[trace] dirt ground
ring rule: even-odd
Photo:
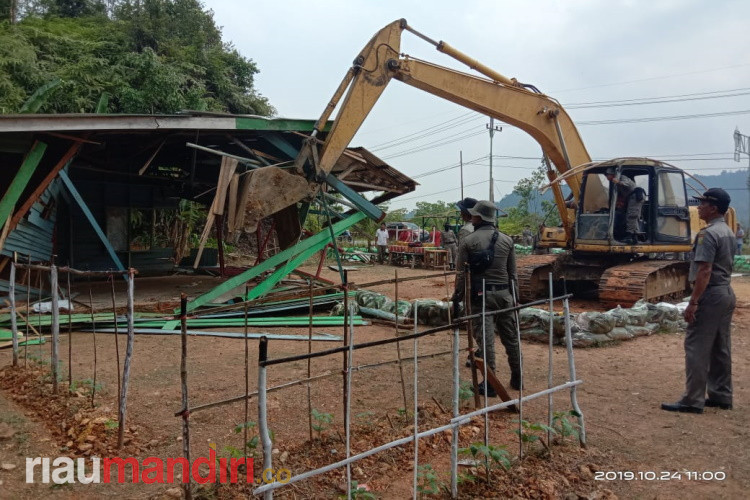
[[[661,411],[658,404],[679,399],[684,383],[683,334],[659,334],[604,347],[575,350],[579,402],[585,418],[588,448],[581,450],[570,436],[546,453],[539,442],[526,444],[524,460],[496,476],[493,486],[485,486],[481,479],[460,485],[461,497],[582,498],[743,498],[750,487],[750,463],[747,444],[750,425],[750,347],[746,331],[750,313],[750,278],[740,276],[732,281],[738,300],[733,331],[734,411],[707,409],[703,415],[678,414]],[[29,363],[38,373],[10,369],[11,350],[0,350],[0,498],[103,498],[169,498],[171,485],[52,485],[24,483],[25,457],[84,456],[64,431],[76,426],[75,416],[91,405],[86,382],[93,378],[93,334],[78,332],[62,338],[63,380],[67,380],[68,341],[73,341],[73,378],[80,388],[75,398],[50,398],[48,383],[40,376],[49,366]],[[310,442],[306,385],[298,385],[268,394],[269,420],[274,436],[274,462],[297,472],[344,458],[342,355],[315,358],[311,364],[311,375],[334,374],[311,383],[312,406],[320,416]],[[181,409],[179,336],[136,336],[128,404],[128,445],[124,451],[138,457],[181,457],[181,419],[173,415]],[[412,420],[405,421],[403,407],[412,408],[413,363],[403,363],[407,400],[404,405],[397,363],[355,371],[352,382],[352,448],[355,453],[411,433]],[[193,337],[188,342],[190,406],[236,397],[245,392],[244,342],[237,339]],[[353,478],[380,498],[408,498],[412,487],[412,444],[374,456],[352,467]],[[234,428],[246,421],[242,402],[193,413],[190,418],[192,458],[209,455],[209,443],[215,443],[219,455],[230,456],[233,448],[242,449],[242,435]],[[451,404],[451,356],[440,355],[419,361],[420,430],[448,423]],[[221,282],[215,277],[180,276],[136,281],[136,301],[155,310],[168,310],[183,291],[193,297]],[[90,415],[116,420],[117,378],[114,335],[97,334],[96,410]],[[345,480],[343,469],[279,490],[279,498],[333,498],[346,493],[339,487]],[[547,388],[548,346],[523,342],[525,393]],[[446,482],[450,447],[445,436],[420,440],[420,464],[429,464],[436,473],[435,483]],[[512,460],[518,455],[517,414],[501,411],[490,418],[490,442],[506,446]],[[442,298],[451,293],[443,277],[399,283],[399,298]],[[269,367],[269,386],[306,378],[307,361]],[[398,358],[394,344],[354,352],[355,367]],[[354,343],[393,337],[395,328],[377,324],[354,328]],[[351,281],[360,283],[394,277],[395,267],[376,266],[349,273]],[[271,358],[308,352],[307,342],[271,340],[268,350]],[[419,354],[440,353],[450,349],[451,335],[442,333],[419,340]],[[547,421],[547,397],[524,404],[523,419],[531,423]],[[557,385],[569,379],[565,348],[554,347],[553,380]],[[461,430],[461,447],[481,440],[484,422],[479,418]],[[249,391],[257,387],[258,340],[249,341]],[[81,297],[93,288],[95,304],[109,304],[107,284],[78,284]],[[107,429],[91,441],[102,454],[117,455],[111,447],[116,430]],[[552,398],[555,411],[570,410],[569,393],[558,393]],[[230,498],[242,495],[238,488],[203,492],[207,497]],[[614,476],[630,471],[642,480],[596,480],[593,475]],[[49,359],[49,347],[30,346],[27,353],[43,361]],[[272,328],[271,333],[307,334],[307,328]],[[398,269],[399,278],[432,273],[424,270]],[[573,310],[598,309],[597,303],[574,301]],[[249,399],[249,420],[257,422],[257,399]],[[509,376],[498,349],[499,379],[505,382]],[[401,357],[412,357],[414,345],[410,340],[401,346]],[[724,474],[725,480],[694,479],[706,472]],[[338,346],[339,342],[313,342],[313,351]],[[316,327],[314,331],[342,334],[341,327]],[[393,297],[393,284],[374,288]],[[462,380],[470,380],[470,369],[461,367]],[[325,275],[334,280],[337,274],[327,270]],[[650,480],[651,474],[669,479]],[[481,475],[483,470],[461,470]],[[471,410],[467,401],[462,412]]]

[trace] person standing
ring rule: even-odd
[[[745,234],[744,231],[739,223],[737,225],[737,230],[735,234],[736,238],[736,242],[737,248],[736,255],[740,255],[742,254],[742,250],[744,239]]]
[[[459,246],[464,237],[473,232],[474,228],[471,222],[472,220],[472,215],[468,212],[477,204],[477,200],[473,198],[465,198],[456,203],[456,207],[459,209],[461,218],[464,223],[464,225],[459,229],[457,237]]]
[[[388,242],[388,233],[385,223],[381,223],[380,228],[376,232],[376,243],[378,250],[378,263],[383,264],[385,260],[386,253]]]
[[[697,198],[700,202],[698,209],[699,218],[709,224],[697,234],[694,246],[694,256],[690,266],[689,281],[694,284],[689,304],[684,313],[688,326],[684,343],[685,353],[686,389],[681,399],[675,403],[662,403],[661,408],[667,411],[702,414],[705,406],[731,410],[733,402],[731,374],[731,321],[736,302],[735,295],[730,284],[736,240],[735,234],[726,223],[724,217],[731,201],[729,195],[721,188],[711,188]]]
[[[444,230],[441,234],[442,246],[446,249],[448,253],[447,257],[451,271],[455,269],[455,262],[457,258],[457,254],[458,248],[456,235],[452,229],[450,224],[446,223],[444,226]]]
[[[459,271],[452,300],[459,301],[464,300],[465,280],[464,270],[469,266],[471,273],[471,300],[474,314],[478,311],[482,302],[483,282],[485,307],[488,312],[512,307],[514,303],[509,284],[516,279],[516,266],[513,239],[496,229],[496,207],[491,201],[480,201],[468,211],[472,216],[474,231],[460,241],[458,252]],[[516,390],[520,388],[521,381],[520,360],[520,349],[516,335],[513,313],[487,315],[484,322],[484,331],[485,343],[482,342],[483,321],[474,321],[474,337],[481,350],[474,355],[485,359],[489,370],[496,371],[494,342],[496,329],[505,348],[511,374],[510,387]],[[488,266],[481,270],[470,264],[482,253],[492,247],[494,255]],[[496,397],[494,389],[488,385],[487,396]],[[484,381],[479,388],[480,393],[484,395]]]
[[[529,247],[533,245],[533,235],[532,233],[529,225],[525,225],[522,234],[522,242],[524,246],[529,246]]]

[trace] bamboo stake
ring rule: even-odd
[[[123,373],[123,377],[122,390],[118,413],[119,423],[118,449],[122,448],[124,437],[124,430],[126,419],[127,394],[134,340],[134,304],[133,291],[134,271],[131,267],[128,271],[127,305],[128,339],[126,349]]]
[[[187,326],[186,322],[187,306],[187,295],[182,292],[181,297],[181,367],[180,371],[181,375],[182,402],[183,434],[183,454],[189,465],[191,463],[190,456],[190,441],[188,399],[187,368]],[[191,472],[183,466],[182,471],[185,495],[186,500],[192,500],[191,481]],[[188,478],[187,482],[184,481],[186,473]]]
[[[39,311],[37,314],[38,324],[38,328],[37,333],[40,337],[39,348],[39,359],[41,362],[43,355],[41,337],[40,330],[41,332],[41,307],[39,307]],[[37,303],[41,304],[42,300],[42,276],[40,271],[38,278],[38,299]]]
[[[247,424],[249,420],[249,398],[247,397],[249,393],[249,349],[248,328],[248,324],[247,320],[248,316],[248,305],[244,304],[244,350],[245,384],[245,395],[244,418],[244,434],[244,445],[243,447],[246,467],[247,465],[248,429]],[[245,296],[247,296],[249,286],[245,286]],[[187,324],[185,320],[185,329],[187,328]]]
[[[348,284],[348,275],[347,271],[343,271],[343,282],[342,287],[344,291],[344,332],[343,339],[344,347],[349,345],[348,319],[350,314],[349,307],[349,300],[348,293],[349,289]],[[347,393],[348,371],[348,356],[345,350],[343,353],[343,421],[346,422],[348,417],[348,402]]]
[[[117,387],[118,394],[118,402],[121,398],[121,392],[122,388],[121,383],[120,360],[119,345],[119,341],[118,339],[119,335],[116,310],[114,277],[110,274],[111,288],[111,296],[113,312],[114,326],[114,331],[116,355],[117,380],[118,388]]]
[[[400,346],[401,342],[396,342],[398,363],[404,408],[404,415],[407,426],[408,424],[408,415],[406,411],[407,405],[407,399],[401,352]],[[394,281],[395,293],[394,291],[396,304],[395,313],[396,317],[395,324],[395,335],[397,338],[399,334],[398,327],[398,302],[399,298],[398,291],[398,271],[396,268]]]
[[[31,326],[28,320],[24,318],[19,314],[24,320],[26,324],[25,334],[24,351],[24,368],[28,367],[27,366],[28,356],[28,350],[29,330]],[[30,309],[30,288],[31,274],[28,270],[26,273],[27,280],[26,289],[27,287],[26,313],[27,317]],[[28,257],[29,266],[30,265],[31,259],[30,254]]]
[[[67,272],[67,286],[68,308],[68,388],[70,393],[73,385],[72,372],[72,299],[71,289],[70,272]]]
[[[12,366],[17,368],[18,362],[18,334],[16,316],[15,288],[16,272],[15,261],[11,261],[9,285],[10,312],[11,318],[12,346]]]
[[[473,335],[474,331],[473,326],[473,322],[470,318],[467,323],[467,332],[471,369],[475,408],[480,408],[480,400],[478,388],[478,383],[477,372],[474,355]],[[465,307],[464,316],[472,316],[471,291],[471,274],[468,269],[468,265],[467,264],[465,274],[465,280],[464,301]],[[484,352],[483,356],[487,356]]]
[[[93,300],[91,288],[89,288],[89,294],[90,302],[89,300],[92,328],[94,354],[93,379],[92,389],[91,402],[92,409],[95,405],[96,382],[97,374],[97,355],[96,332],[96,327],[93,304]]]
[[[313,281],[309,280],[309,318],[310,318],[308,330],[308,354],[312,353],[313,317]],[[308,381],[307,386],[308,416],[308,420],[309,440],[312,441],[313,437],[312,411],[311,390],[311,386]],[[311,359],[307,359],[307,378],[311,379]]]
[[[58,280],[57,266],[53,265],[50,268],[51,297],[52,321],[51,327],[52,333],[51,360],[52,386],[53,394],[58,394],[59,345],[59,319]]]

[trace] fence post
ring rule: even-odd
[[[565,297],[563,303],[565,328],[566,344],[568,358],[568,362],[570,374],[570,381],[576,381],[576,373],[572,341],[572,336],[570,322],[569,299]],[[577,387],[573,386],[570,393],[571,403],[578,416],[579,428],[580,426],[579,438],[580,446],[586,449],[586,437],[583,412],[581,411],[577,401]]]
[[[554,324],[553,275],[549,272],[549,340],[548,371],[548,389],[552,388],[553,384],[553,348]],[[551,430],[553,423],[553,401],[552,392],[548,396],[548,426]],[[551,431],[547,430],[547,444],[551,443]]]
[[[118,414],[119,422],[118,449],[122,448],[124,437],[124,430],[126,419],[126,415],[127,395],[134,339],[134,270],[130,267],[128,271],[127,290],[127,341],[123,372],[122,388]]]
[[[50,267],[51,305],[52,311],[52,338],[51,357],[53,393],[57,394],[58,390],[59,350],[59,307],[58,284],[58,270],[56,265],[52,264]],[[95,385],[91,388],[95,391]]]
[[[16,269],[15,262],[11,261],[10,267],[9,288],[10,313],[11,319],[12,345],[12,366],[16,367],[18,364],[19,347],[18,349],[18,333],[16,315],[15,290],[15,283]]]
[[[181,293],[181,313],[180,317],[181,329],[181,365],[180,369],[182,397],[182,415],[183,423],[182,427],[183,435],[183,454],[188,464],[187,472],[184,467],[182,471],[183,481],[186,474],[188,479],[184,486],[185,496],[186,500],[192,500],[191,477],[190,440],[189,417],[189,405],[187,375],[187,326],[186,322],[187,300],[187,294]]]
[[[415,337],[413,347],[413,382],[414,404],[413,408],[414,414],[414,460],[413,483],[413,499],[418,498],[417,492],[418,480],[419,454],[418,443],[419,445],[418,416],[418,337]],[[414,334],[418,333],[418,301],[414,301]]]
[[[268,344],[268,338],[264,336],[260,338],[259,351],[258,386],[258,424],[263,450],[263,465],[262,478],[263,482],[271,482],[266,474],[273,474],[272,465],[272,443],[269,432],[267,414],[267,369],[263,363],[267,360]],[[273,490],[269,490],[264,493],[264,499],[269,500],[273,499]]]
[[[459,393],[460,387],[459,354],[460,350],[459,339],[459,328],[455,327],[453,331],[453,350],[452,354],[453,374],[452,402],[453,416],[454,419],[458,417],[460,413],[460,404]],[[455,425],[452,429],[451,452],[451,498],[456,499],[458,496],[458,453],[459,431],[459,426]]]

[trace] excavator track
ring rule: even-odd
[[[520,299],[522,303],[530,302],[539,297],[548,295],[548,273],[555,271],[556,264],[561,256],[552,254],[548,255],[527,255],[517,257],[516,265]]]
[[[689,263],[684,261],[664,260],[648,260],[650,261],[635,262],[614,266],[608,269],[603,273],[599,282],[599,301],[609,307],[623,306],[627,308],[642,298],[648,301],[657,301],[669,298],[683,298],[688,290],[688,279]]]

